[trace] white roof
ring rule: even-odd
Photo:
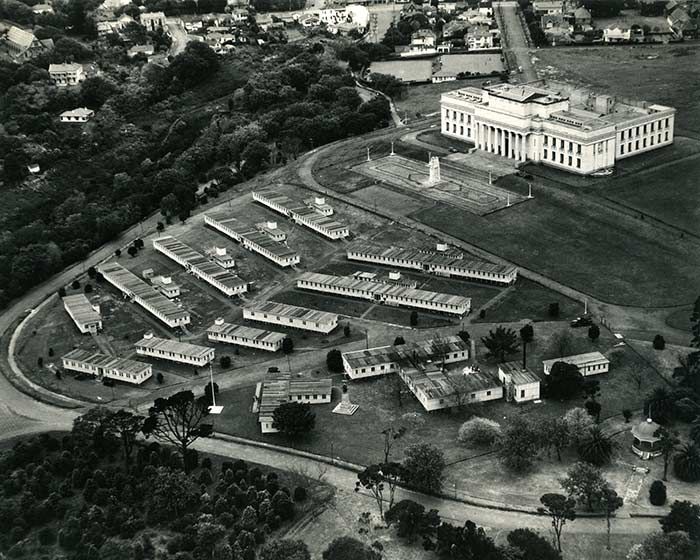
[[[67,116],[74,117],[89,117],[94,115],[94,111],[85,107],[77,108],[73,110],[64,111],[61,115],[61,117]]]
[[[592,352],[575,355],[552,359],[543,361],[544,367],[550,366],[557,362],[563,362],[580,366],[598,363],[611,363],[602,353],[596,351]]]
[[[64,63],[60,64],[49,64],[49,73],[77,72],[78,70],[82,70],[82,65],[75,63]]]

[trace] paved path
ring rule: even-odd
[[[512,74],[512,80],[520,82],[528,82],[538,80],[537,73],[531,59],[527,39],[519,15],[517,1],[504,1],[502,2],[494,2],[494,6],[501,31],[502,50],[507,58],[514,60],[516,65],[521,68],[523,72],[518,72],[518,68],[509,68],[515,70],[516,74]]]
[[[178,17],[177,19],[167,20],[166,23],[169,33],[172,39],[172,43],[168,55],[175,56],[183,52],[188,41],[187,33]]]

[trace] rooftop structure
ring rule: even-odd
[[[444,251],[428,251],[415,248],[404,248],[392,246],[381,246],[366,242],[355,244],[347,250],[347,259],[419,270],[442,276],[458,277],[498,284],[512,284],[517,279],[517,268],[513,266],[496,264],[474,259],[464,259],[462,253],[455,254]]]
[[[267,235],[275,241],[280,242],[284,241],[286,238],[285,232],[278,228],[278,225],[276,221],[268,220],[269,221],[262,222],[255,224],[255,227],[261,232]]]
[[[77,108],[73,110],[69,110],[65,111],[60,114],[60,122],[67,123],[84,123],[91,119],[95,115],[94,111],[85,107]]]
[[[412,308],[424,309],[461,316],[470,312],[471,304],[471,298],[416,289],[392,283],[383,283],[350,277],[336,276],[318,273],[304,273],[297,280],[297,287],[309,290],[337,294],[343,296],[364,299],[384,304],[402,306]]]
[[[512,362],[506,362],[498,365],[498,376],[500,380],[506,388],[506,397],[508,401],[523,402],[540,399],[540,379],[534,372],[520,363],[514,361]]]
[[[62,357],[62,368],[92,375],[98,378],[109,378],[137,385],[142,383],[152,376],[152,366],[148,364],[128,359],[111,356],[97,352],[79,349],[75,349]]]
[[[77,294],[61,298],[66,311],[70,316],[82,334],[95,333],[102,329],[102,322],[99,309],[99,305],[93,305],[84,294]]]
[[[347,237],[350,234],[347,226],[328,217],[313,208],[309,208],[306,204],[297,202],[284,195],[279,194],[266,190],[253,191],[253,199],[258,202],[284,215],[289,217],[294,221],[303,225],[333,240]]]
[[[18,59],[27,59],[32,58],[53,48],[54,44],[52,39],[39,40],[32,32],[24,30],[16,26],[11,26],[5,35],[3,43],[12,57]]]
[[[594,375],[609,372],[610,361],[601,353],[597,351],[547,360],[543,360],[543,370],[546,375],[550,374],[552,366],[557,362],[563,362],[568,364],[572,364],[577,366],[582,376]]]
[[[243,308],[243,318],[256,321],[277,324],[300,329],[318,332],[329,333],[338,325],[338,315],[321,311],[274,302],[264,302]]]
[[[190,316],[189,312],[181,308],[158,291],[131,272],[115,262],[108,262],[97,267],[107,281],[121,291],[125,296],[136,302],[171,328],[190,324]]]
[[[326,379],[316,380],[293,378],[287,374],[259,384],[256,393],[256,400],[255,404],[258,412],[258,420],[262,433],[275,433],[279,431],[273,427],[274,422],[273,415],[275,410],[282,404],[289,402],[298,402],[310,404],[321,404],[331,402],[332,392],[332,379]]]
[[[188,272],[210,284],[228,296],[232,296],[246,292],[248,284],[236,275],[212,261],[171,235],[153,240],[153,247],[185,268]]]
[[[245,248],[257,253],[278,265],[284,267],[292,266],[298,263],[300,259],[298,253],[273,239],[269,234],[262,232],[257,228],[251,227],[234,218],[217,219],[205,214],[204,220],[206,224],[238,242]]]
[[[281,349],[283,341],[286,336],[282,333],[223,322],[223,319],[217,319],[214,324],[207,329],[207,336],[210,341],[221,342],[243,346],[250,347],[273,352]]]
[[[659,433],[661,426],[650,418],[647,419],[634,426],[632,429],[633,440],[632,447],[633,452],[645,460],[658,456],[662,454],[660,442],[661,440]]]
[[[588,93],[582,94],[566,84],[545,84],[540,81],[526,84],[498,84],[481,88],[469,87],[441,94],[441,131],[447,136],[474,143],[478,149],[522,162],[530,160],[578,174],[586,175],[613,167],[616,160],[652,150],[673,143],[675,109],[655,104],[618,102],[613,96]]]
[[[153,277],[151,280],[153,286],[164,295],[170,299],[175,298],[179,296],[181,291],[179,285],[173,282],[170,276],[162,276]]]
[[[213,348],[167,339],[156,337],[151,333],[146,333],[142,339],[134,344],[137,354],[201,367],[213,361],[215,356],[215,352]]]

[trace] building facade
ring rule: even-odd
[[[139,19],[141,25],[150,31],[155,31],[159,28],[166,29],[166,18],[164,12],[148,12],[140,14]]]
[[[72,319],[81,333],[85,334],[89,333],[94,334],[102,330],[102,322],[99,305],[92,305],[84,294],[77,294],[62,298],[62,300],[65,310]]]
[[[263,303],[243,308],[243,318],[249,320],[273,324],[321,333],[329,333],[338,326],[338,315],[321,311],[274,302],[263,302]]]
[[[201,367],[213,362],[215,355],[215,350],[208,347],[167,339],[156,337],[151,333],[147,333],[141,340],[134,344],[137,354],[184,364],[192,365]]]
[[[135,385],[140,385],[152,376],[152,365],[128,359],[120,358],[87,350],[75,349],[62,357],[62,368],[92,375],[99,379],[107,378]]]
[[[214,324],[207,329],[207,336],[210,341],[237,345],[273,352],[279,351],[282,347],[283,341],[286,336],[282,333],[227,323],[221,319],[217,319]]]
[[[647,152],[673,143],[675,109],[661,105],[641,103],[631,104],[618,103],[612,96],[589,94],[585,101],[577,97],[578,104],[574,104],[566,92],[560,93],[539,83],[527,84],[499,84],[482,88],[470,87],[441,94],[441,130],[444,135],[474,144],[476,148],[520,162],[531,161],[581,175],[586,175],[614,167],[616,160]]]
[[[95,114],[93,110],[83,107],[65,111],[61,113],[59,118],[60,122],[65,123],[85,123],[89,121]]]
[[[532,371],[518,362],[506,362],[498,365],[498,377],[504,386],[506,399],[518,403],[536,400],[540,398],[540,378]]]
[[[601,352],[591,352],[582,354],[547,360],[543,361],[543,370],[546,375],[550,374],[553,365],[557,362],[562,362],[575,365],[578,367],[580,374],[585,377],[609,372],[610,361]]]
[[[279,431],[274,425],[274,411],[282,404],[290,402],[296,402],[308,404],[319,404],[330,403],[332,398],[332,379],[313,380],[309,379],[292,379],[288,374],[257,384],[253,407],[258,414],[258,420],[262,433],[275,433]]]
[[[87,78],[82,65],[75,63],[65,63],[63,64],[49,64],[49,75],[53,82],[59,87],[77,85]]]

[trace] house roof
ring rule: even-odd
[[[112,356],[89,350],[75,349],[62,357],[63,360],[71,360],[98,367],[108,370],[115,370],[127,374],[140,374],[151,369],[150,364],[124,358]]]
[[[94,111],[85,107],[77,108],[72,110],[68,110],[61,113],[60,117],[90,117],[94,115]]]
[[[391,345],[347,352],[343,352],[343,358],[352,369],[368,367],[400,361],[421,362],[429,361],[451,352],[465,351],[469,349],[469,345],[457,336],[453,335],[437,339],[431,339],[415,342],[409,342],[403,345],[395,346]]]
[[[71,314],[75,319],[75,321],[82,324],[98,322],[101,320],[101,316],[93,307],[87,297],[83,294],[77,294],[63,297],[62,299],[64,306]]]
[[[577,19],[588,19],[592,18],[590,13],[585,7],[581,6],[574,11],[574,18]]]
[[[468,391],[477,391],[490,390],[496,388],[500,388],[501,384],[496,376],[492,373],[480,371],[476,371],[465,375],[464,374],[460,374],[463,379],[461,382]]]
[[[7,33],[7,40],[13,43],[18,46],[26,49],[30,47],[35,39],[36,39],[33,33],[26,31],[15,26],[11,26]]]
[[[526,367],[523,367],[520,362],[512,361],[499,364],[499,368],[504,374],[509,376],[512,382],[516,385],[521,385],[540,382],[539,378],[533,371]]]
[[[272,422],[274,410],[284,403],[289,402],[291,395],[329,394],[332,389],[332,379],[321,379],[317,380],[309,379],[292,379],[290,375],[286,374],[264,381],[262,385],[258,406],[258,410],[259,414],[258,419],[259,423],[268,422]]]
[[[650,417],[644,421],[641,422],[632,428],[632,432],[633,436],[641,440],[648,441],[658,441],[660,438],[656,434],[660,427],[658,423],[654,422]]]
[[[318,323],[333,323],[337,322],[338,316],[337,314],[301,307],[270,301],[255,305],[254,304],[245,308],[252,312],[265,314],[266,313],[283,317]]]
[[[611,362],[602,353],[595,351],[597,352],[592,352],[558,358],[551,359],[543,361],[543,365],[547,367],[552,365],[557,362],[563,362],[576,365],[578,367],[586,365],[601,363],[605,363],[609,364]]]
[[[76,72],[83,69],[82,64],[72,63],[63,63],[59,64],[49,64],[49,73],[61,73]]]
[[[207,333],[217,334],[234,337],[233,336],[253,341],[274,344],[284,339],[286,335],[282,333],[234,324],[226,323],[214,324],[207,329]]]
[[[211,348],[184,342],[161,338],[152,336],[153,337],[145,337],[135,343],[136,349],[141,348],[161,351],[167,353],[173,353],[195,358],[203,357],[209,354],[212,350]]]

